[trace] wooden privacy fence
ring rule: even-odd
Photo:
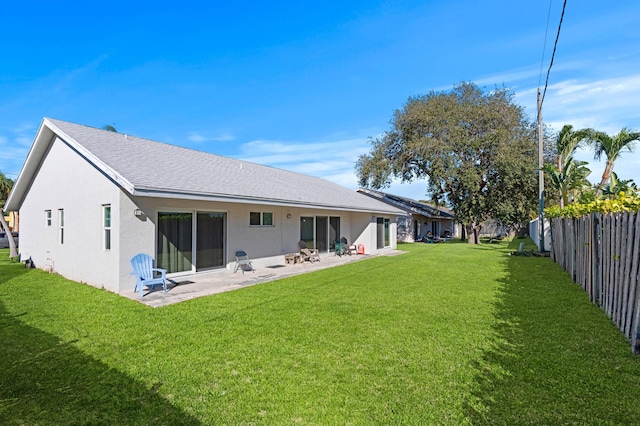
[[[551,233],[552,237],[551,256],[553,260],[569,273],[573,280],[587,292],[592,302],[599,306],[630,341],[633,352],[640,355],[640,270],[640,212],[609,214],[594,213],[578,218],[555,218],[551,220]]]

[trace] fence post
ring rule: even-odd
[[[631,339],[632,350],[634,354],[640,354],[640,327],[638,326],[640,323],[640,309],[638,309],[638,304],[636,304],[634,324],[631,331]]]
[[[602,306],[601,297],[601,279],[602,281],[601,272],[601,258],[602,254],[601,237],[601,219],[599,213],[592,213],[592,230],[593,234],[592,239],[593,245],[591,253],[592,253],[592,271],[593,293],[593,302],[600,307]]]
[[[631,255],[632,261],[629,286],[629,296],[627,302],[627,321],[624,332],[627,337],[634,338],[633,332],[637,329],[636,311],[640,309],[639,299],[640,295],[640,289],[638,288],[640,285],[640,211],[635,214],[634,224],[630,221],[629,227],[634,230],[632,254]]]

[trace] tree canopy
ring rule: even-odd
[[[528,122],[522,108],[514,103],[512,91],[497,88],[486,93],[473,83],[461,83],[448,92],[432,92],[423,96],[411,97],[402,108],[394,113],[391,129],[373,141],[371,151],[357,159],[356,168],[360,186],[379,189],[388,186],[394,177],[404,182],[427,179],[427,191],[433,201],[450,204],[457,220],[466,227],[470,242],[479,242],[478,235],[482,223],[489,218],[495,218],[511,228],[528,221],[537,208],[537,147],[535,126]]]
[[[591,130],[589,134],[589,140],[594,148],[594,159],[599,160],[603,154],[606,156],[606,164],[603,172],[601,181],[596,192],[596,196],[600,195],[603,189],[609,180],[616,160],[624,150],[632,151],[633,146],[640,138],[640,132],[631,131],[627,128],[623,128],[618,134],[611,136],[604,132]]]

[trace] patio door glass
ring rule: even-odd
[[[384,222],[384,218],[380,217],[377,217],[376,220],[376,232],[376,238],[377,242],[376,246],[378,250],[379,249],[384,248],[384,242],[385,233]]]
[[[315,248],[314,239],[314,217],[300,217],[300,240],[304,241],[308,248]]]
[[[390,245],[390,219],[386,218],[384,220],[384,247],[389,247]]]
[[[225,265],[224,243],[225,237],[225,213],[217,213],[197,212],[196,243],[196,270],[200,270],[221,267]]]
[[[316,247],[318,251],[324,252],[328,251],[329,244],[328,243],[328,217],[324,216],[316,216]]]
[[[335,251],[335,241],[340,239],[341,235],[340,234],[340,217],[329,217],[329,237],[330,251]]]
[[[191,271],[192,267],[192,237],[193,215],[190,213],[180,213],[163,212],[158,213],[157,234],[157,253],[156,260],[158,268],[166,269],[168,273],[176,272]]]

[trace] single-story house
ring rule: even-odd
[[[322,254],[333,250],[333,241],[343,236],[352,244],[363,244],[366,253],[396,247],[396,218],[400,211],[396,208],[323,179],[136,137],[48,118],[44,118],[5,206],[5,211],[19,211],[21,224],[20,237],[20,253],[23,260],[31,258],[36,267],[58,273],[70,279],[118,293],[132,292],[135,284],[131,271],[130,259],[139,252],[154,256],[158,267],[168,269],[168,277],[185,275],[233,267],[237,249],[246,251],[257,268],[284,263],[284,254],[299,251],[298,242],[302,240]]]
[[[440,206],[436,206],[404,197],[370,189],[360,188],[358,192],[402,210],[402,213],[398,215],[396,219],[397,225],[397,242],[413,242],[418,241],[426,237],[430,233],[435,237],[447,238],[456,237],[460,237],[461,232],[460,227],[454,221],[454,216],[451,210],[445,208]]]

